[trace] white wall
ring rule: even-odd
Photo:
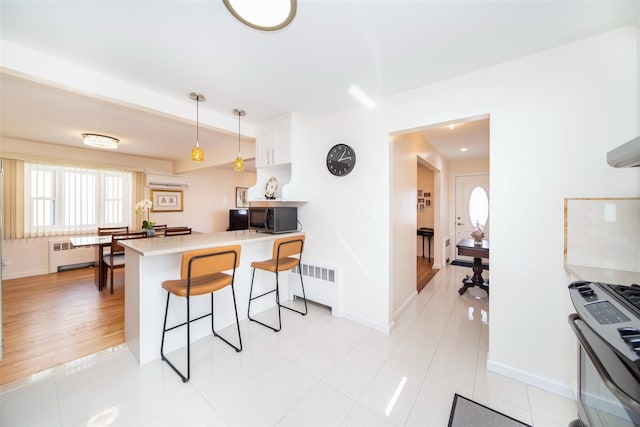
[[[190,187],[183,190],[183,198],[184,208],[183,212],[160,213],[156,212],[150,213],[150,219],[158,224],[167,224],[171,226],[189,225],[193,230],[206,233],[226,230],[228,223],[228,210],[235,208],[235,187],[249,187],[255,184],[255,173],[249,172],[236,173],[232,170],[212,167],[180,175],[190,179]],[[68,147],[25,141],[14,141],[2,140],[2,153],[38,153],[38,158],[49,159],[64,159],[69,162],[91,159],[91,164],[118,165],[141,169],[147,168],[146,173],[171,175],[171,162],[107,152],[100,152],[97,158],[95,150]],[[8,261],[8,265],[2,269],[2,279],[8,279],[43,274],[47,274],[49,270],[48,251],[49,238],[24,239],[2,241],[2,254]],[[149,196],[149,189],[145,189],[146,195]],[[133,224],[133,229],[139,225]]]
[[[435,84],[384,100],[375,110],[359,109],[337,113],[312,122],[315,139],[311,149],[315,161],[306,171],[305,180],[312,185],[314,208],[306,210],[309,255],[327,259],[341,266],[344,310],[364,322],[384,327],[392,322],[394,287],[407,285],[395,282],[393,252],[397,252],[399,232],[389,212],[397,212],[396,191],[403,191],[389,185],[399,177],[391,178],[389,134],[465,117],[491,114],[491,202],[492,233],[491,276],[492,281],[489,368],[560,393],[569,394],[575,375],[575,343],[565,319],[572,310],[566,290],[568,277],[563,268],[563,197],[638,196],[637,171],[610,168],[605,161],[605,152],[638,134],[638,39],[636,27],[629,27]],[[359,154],[355,171],[343,179],[330,176],[323,167],[327,148],[341,140],[349,142]],[[406,252],[415,254],[414,223]],[[412,218],[415,194],[407,190]]]

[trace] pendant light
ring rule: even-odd
[[[199,147],[199,103],[205,101],[206,99],[204,95],[194,92],[190,93],[190,98],[196,101],[197,110],[196,133],[196,142],[193,148],[191,153],[191,157],[192,161],[197,162],[202,162],[204,159],[204,154],[203,150]]]
[[[241,156],[240,147],[240,140],[241,136],[240,129],[240,121],[241,117],[246,115],[245,111],[241,109],[233,109],[233,113],[238,116],[238,155],[234,162],[233,167],[236,172],[240,172],[244,170],[244,161]]]

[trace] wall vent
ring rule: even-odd
[[[302,276],[308,276],[320,280],[335,283],[335,270],[331,268],[316,266],[302,263],[301,265],[296,266],[292,271],[298,275],[300,267],[302,267]]]
[[[49,272],[52,273],[63,270],[84,267],[95,264],[96,252],[95,248],[91,247],[77,247],[71,244],[69,240],[49,241]]]
[[[336,287],[338,280],[338,274],[335,268],[327,266],[323,266],[316,263],[307,264],[303,263],[291,270],[289,281],[289,294],[290,298],[295,296],[300,297],[302,296],[299,277],[300,271],[302,274],[306,296],[308,300],[316,302],[329,307],[334,307],[336,303]]]

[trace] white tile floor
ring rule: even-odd
[[[327,309],[312,305],[306,317],[283,310],[283,330],[277,334],[252,322],[241,321],[244,351],[236,353],[219,340],[212,337],[201,340],[192,346],[192,379],[184,385],[175,373],[159,359],[140,368],[125,345],[81,359],[37,376],[2,387],[0,397],[0,426],[156,426],[160,425],[219,426],[225,425],[332,426],[447,426],[453,396],[456,392],[537,427],[565,426],[577,416],[574,402],[485,370],[489,325],[488,301],[483,291],[471,288],[463,297],[457,294],[461,279],[470,269],[460,267],[451,267],[440,271],[399,320],[389,337],[345,319],[333,317]]]

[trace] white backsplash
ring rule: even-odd
[[[565,264],[627,271],[640,272],[640,198],[584,198],[578,199],[566,198],[565,203]]]

